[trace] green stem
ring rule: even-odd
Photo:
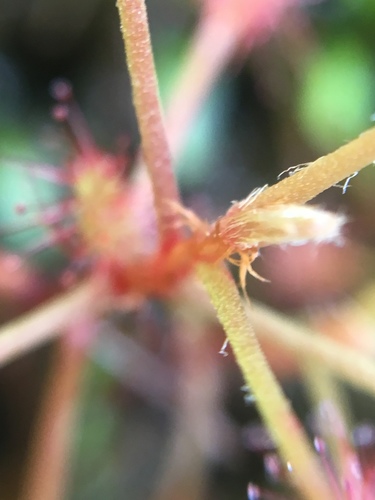
[[[179,193],[173,172],[171,158],[161,110],[158,87],[151,45],[146,8],[143,0],[118,0],[117,5],[119,12],[121,24],[121,30],[124,42],[128,67],[132,83],[133,99],[139,125],[142,143],[142,150],[152,185],[159,229],[162,240],[167,239],[176,232],[177,215],[166,201],[179,202]]]
[[[292,467],[291,479],[306,499],[314,500],[318,498],[327,500],[332,498],[330,491],[320,467],[301,426],[292,411],[289,403],[283,394],[274,376],[269,367],[251,327],[236,286],[229,274],[222,266],[201,264],[197,266],[198,276],[208,292],[222,324],[246,383],[254,395],[257,406],[277,447],[284,462],[289,463]]]

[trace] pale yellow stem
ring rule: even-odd
[[[336,341],[317,335],[307,327],[299,324],[263,305],[257,304],[247,310],[248,317],[260,338],[266,338],[272,341],[276,349],[283,348],[292,352],[298,359],[305,358],[318,365],[323,365],[345,381],[356,387],[368,392],[375,396],[375,362],[365,355],[343,345]]]
[[[61,334],[62,329],[66,328],[74,319],[84,311],[93,311],[96,313],[100,313],[98,305],[99,290],[95,281],[91,280],[80,285],[75,289],[60,296],[44,304],[14,321],[8,323],[0,328],[0,367],[5,364]]]
[[[277,204],[303,204],[312,199],[320,193],[366,166],[375,161],[375,127],[361,134],[357,139],[356,139],[341,147],[335,151],[325,156],[318,159],[296,173],[263,191],[257,196],[252,204],[252,208],[257,208]]]
[[[247,316],[235,283],[227,271],[221,266],[200,264],[197,268],[198,274],[208,292],[222,324],[246,383],[254,396],[256,404],[279,451],[284,463],[289,463],[292,468],[291,479],[305,498],[311,500],[332,498],[330,491],[316,457],[311,448],[303,430],[269,367],[256,338]]]

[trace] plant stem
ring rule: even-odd
[[[76,315],[80,314],[84,311],[93,310],[98,311],[98,301],[99,291],[93,279],[80,285],[75,289],[60,296],[42,305],[31,312],[24,315],[19,319],[10,322],[0,328],[0,367],[19,356],[26,353],[47,341],[52,339],[61,333],[61,330],[65,328]]]
[[[212,348],[212,338],[215,333],[207,331],[206,325],[202,324],[194,315],[188,313],[186,308],[173,308],[173,335],[171,340],[177,361],[177,384],[175,398],[176,402],[173,424],[173,430],[167,450],[157,491],[151,500],[201,500],[207,496],[207,486],[208,476],[207,463],[213,447],[220,447],[221,436],[228,434],[228,429],[221,425],[221,420],[217,415],[220,393],[221,383],[218,358]]]
[[[82,318],[76,317],[59,341],[53,362],[49,379],[45,394],[36,423],[36,427],[33,435],[21,500],[61,500],[64,496],[71,441],[74,428],[78,397],[79,399],[82,374],[85,365],[86,353],[92,339],[94,330],[90,321],[86,325]]]
[[[252,205],[253,208],[257,208],[277,204],[303,204],[310,200],[322,192],[375,161],[375,127],[361,134],[357,139],[356,139],[341,147],[335,151],[325,156],[318,159],[299,171],[289,177],[270,187],[259,194]]]
[[[325,366],[321,366],[317,367],[316,363],[306,360],[303,365],[304,380],[312,404],[314,409],[314,422],[317,426],[318,434],[323,438],[331,456],[337,475],[341,480],[341,484],[345,484],[344,481],[348,479],[349,475],[347,470],[347,457],[348,453],[354,456],[354,452],[348,440],[350,415],[348,406],[341,386],[336,379],[332,376],[332,372]],[[340,490],[338,493],[342,495],[344,491]]]
[[[305,498],[310,500],[323,499],[332,499],[330,491],[319,465],[300,424],[294,415],[273,374],[269,368],[248,319],[235,283],[226,270],[222,266],[201,264],[197,266],[198,275],[208,292],[222,324],[246,383],[254,395],[257,406],[277,447],[285,463],[289,463],[292,467],[291,479]]]
[[[287,317],[260,304],[256,304],[248,310],[248,317],[260,338],[266,338],[272,340],[276,348],[284,348],[294,353],[297,359],[308,359],[313,362],[323,365],[342,379],[354,386],[375,396],[375,364],[371,358],[336,341],[314,334],[314,331],[291,320]]]
[[[235,50],[237,46],[237,33],[235,29],[230,29],[222,23],[216,22],[216,18],[211,21],[207,16],[200,22],[186,56],[186,60],[181,70],[167,106],[166,125],[169,142],[174,160],[178,159],[186,143],[191,126],[207,95]],[[215,47],[213,51],[213,40],[215,40]]]
[[[365,354],[354,351],[352,347],[348,347],[337,341],[317,335],[313,329],[299,323],[261,304],[253,303],[252,308],[248,311],[249,317],[255,327],[260,338],[267,338],[280,348],[292,352],[297,358],[302,356],[323,364],[343,380],[356,387],[375,396],[375,363]],[[97,299],[98,293],[93,282],[88,282],[78,286],[75,290],[63,294],[16,320],[0,327],[0,367],[8,363],[60,335],[62,330],[66,327],[72,317],[85,310],[97,309]],[[357,366],[356,370],[352,370],[352,366]]]
[[[204,0],[201,10],[199,23],[187,52],[185,60],[173,89],[171,98],[167,106],[166,121],[168,138],[174,160],[178,158],[186,143],[191,126],[204,101],[222,72],[237,52],[250,52],[257,39],[264,39],[281,18],[284,12],[293,2],[289,0],[283,2],[271,0],[254,0],[250,3],[246,0],[219,1],[215,0]],[[272,12],[273,23],[269,24],[264,22],[265,17],[269,18]]]
[[[170,152],[162,116],[156,75],[149,32],[146,8],[143,0],[118,0],[117,5],[119,12],[121,24],[121,30],[124,42],[128,67],[131,79],[134,103],[141,135],[143,153],[148,171],[152,184],[159,229],[162,240],[168,240],[176,231],[177,215],[166,201],[179,202],[179,193],[173,172]]]

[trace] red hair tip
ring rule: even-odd
[[[60,102],[66,102],[72,100],[73,94],[72,85],[67,80],[61,79],[56,79],[51,84],[51,94],[53,98]]]
[[[69,114],[69,109],[67,105],[61,104],[56,104],[52,109],[52,115],[53,119],[59,122],[64,122],[68,120]]]

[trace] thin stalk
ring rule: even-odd
[[[267,363],[250,324],[236,286],[229,274],[222,266],[200,264],[197,268],[198,276],[203,283],[217,312],[219,319],[222,324],[246,383],[253,394],[258,408],[277,447],[284,462],[290,464],[292,468],[291,479],[302,494],[304,498],[312,500],[321,499],[332,499],[331,493],[322,471],[305,434]]]
[[[351,446],[348,439],[349,431],[349,424],[351,415],[342,388],[336,379],[327,367],[321,366],[317,367],[316,363],[304,360],[302,368],[304,376],[304,380],[307,387],[309,396],[314,409],[314,423],[317,423],[318,436],[322,436],[327,446],[334,465],[337,476],[341,479],[341,485],[349,477],[347,469],[348,455],[354,456],[354,451]],[[339,494],[343,494],[342,489]]]
[[[375,396],[375,364],[371,358],[336,341],[314,334],[314,331],[265,306],[256,304],[247,311],[248,317],[260,338],[266,338],[272,341],[276,348],[286,349],[294,354],[297,359],[305,358],[319,366],[323,365],[343,380],[358,388]]]
[[[262,38],[269,33],[270,28],[267,24],[260,28],[264,18],[264,13],[272,11],[275,22],[289,6],[290,1],[286,0],[284,6],[279,2],[276,7],[273,2],[257,1],[250,5],[245,1],[240,0],[232,3],[226,2],[216,3],[212,1],[210,7],[206,1],[201,9],[200,19],[173,87],[166,108],[166,127],[168,140],[173,159],[178,160],[187,142],[190,130],[201,107],[223,72],[238,51],[250,51],[258,37]],[[138,157],[137,166],[137,182],[146,189],[148,179],[143,174],[143,164],[142,159]],[[244,16],[238,13],[244,11]]]
[[[21,500],[62,500],[65,493],[71,443],[77,411],[77,403],[80,395],[81,381],[85,364],[87,350],[91,343],[94,331],[91,324],[85,324],[78,316],[59,340],[46,389],[45,395],[38,415],[32,440],[25,478],[21,495]]]
[[[150,38],[146,8],[143,0],[118,0],[117,5],[119,12],[121,24],[121,30],[124,42],[127,62],[132,84],[133,100],[136,112],[142,141],[142,150],[152,185],[153,191],[155,208],[157,215],[159,229],[162,240],[169,239],[176,230],[177,222],[177,215],[166,201],[179,202],[178,190],[172,167],[172,163],[161,110],[158,87]]]
[[[277,204],[303,204],[312,199],[317,195],[375,161],[375,127],[361,134],[357,139],[356,139],[341,147],[335,151],[318,159],[287,178],[263,191],[257,196],[252,205],[255,208]]]
[[[201,500],[207,496],[207,483],[208,477],[207,462],[213,446],[220,447],[220,439],[222,435],[228,435],[227,429],[222,429],[221,420],[217,421],[218,400],[220,393],[220,379],[219,368],[216,354],[212,349],[212,338],[205,326],[185,310],[174,310],[172,343],[177,357],[177,384],[175,397],[176,403],[173,424],[173,430],[167,450],[157,491],[151,500]]]
[[[190,128],[203,103],[224,70],[237,52],[250,52],[258,38],[263,38],[269,34],[271,27],[264,19],[272,14],[274,26],[278,22],[292,2],[288,0],[276,3],[271,0],[257,0],[250,2],[246,0],[215,1],[204,1],[202,6],[200,20],[185,58],[185,62],[182,67],[173,89],[171,98],[167,105],[166,119],[167,131],[172,154],[174,159],[178,158],[187,140]]]
[[[352,347],[348,347],[337,341],[317,335],[314,329],[301,324],[263,305],[255,303],[248,313],[250,318],[260,338],[269,339],[281,349],[287,350],[297,357],[303,356],[312,361],[322,363],[340,378],[355,387],[375,396],[375,363],[365,354],[354,351]],[[62,330],[69,324],[72,318],[83,311],[94,310],[98,312],[98,292],[94,283],[90,281],[80,285],[74,290],[61,295],[18,319],[0,327],[0,367],[5,365],[60,335]],[[351,369],[356,365],[356,370]]]
[[[341,386],[326,366],[320,366],[317,370],[317,364],[310,362],[304,363],[303,369],[311,398],[317,410],[315,420],[318,425],[318,434],[322,436],[329,451],[322,449],[322,459],[326,461],[330,455],[333,466],[329,467],[332,489],[337,491],[336,498],[347,497],[347,492],[353,498],[359,499],[364,498],[365,481],[363,477],[359,458],[351,442],[350,436],[351,420],[352,415],[347,400]]]
[[[186,56],[186,61],[183,66],[177,80],[170,99],[167,105],[166,120],[166,125],[169,142],[174,160],[178,159],[186,143],[190,129],[206,97],[233,54],[238,42],[237,29],[218,21],[215,16],[213,20],[206,15],[200,22]]]
[[[75,289],[60,296],[46,303],[17,319],[6,324],[0,328],[0,367],[16,358],[24,354],[59,335],[64,328],[70,324],[72,318],[83,312],[92,310],[98,312],[98,303],[99,291],[93,279],[80,285]]]

